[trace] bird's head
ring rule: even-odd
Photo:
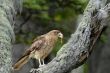
[[[62,42],[63,38],[63,34],[58,30],[53,30],[48,33],[50,33],[54,36],[55,36],[61,39],[61,44],[63,41]]]

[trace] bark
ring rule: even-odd
[[[88,64],[89,69],[89,73],[109,73],[110,71],[110,38],[109,40],[110,36],[110,25],[109,27],[110,23],[110,22],[106,22],[108,23],[108,25],[106,29],[102,35],[104,36],[102,41],[102,37],[101,36],[101,41],[96,43],[98,44],[94,46],[96,47],[94,48],[96,48],[93,52],[93,53],[90,58],[89,61],[89,66]]]
[[[15,36],[14,38],[13,26],[14,22],[13,24],[13,17],[15,14],[14,6],[13,5],[13,1],[11,0],[0,0],[0,73],[11,73],[12,59],[11,51],[12,49],[12,42],[14,42]]]
[[[36,71],[38,71],[35,73],[64,73],[68,72],[67,73],[71,71],[71,70],[76,68],[82,65],[89,56],[93,49],[92,48],[96,41],[100,35],[102,30],[105,25],[106,18],[108,17],[108,12],[110,7],[109,4],[105,6],[106,2],[106,0],[90,0],[90,1],[85,10],[84,15],[82,18],[82,20],[77,28],[76,32],[75,33],[71,35],[71,37],[67,43],[61,48],[54,59],[49,63],[47,65],[37,69]]]
[[[83,65],[71,71],[70,73],[84,73],[84,66]]]

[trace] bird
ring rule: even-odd
[[[32,58],[33,58],[39,61],[39,67],[46,65],[44,63],[44,59],[50,54],[53,49],[55,45],[55,44],[58,40],[59,39],[60,39],[62,44],[63,34],[62,35],[61,31],[57,30],[52,30],[50,31],[49,32],[38,37],[33,40],[35,41],[33,41],[31,46],[27,49],[21,57],[22,58],[19,58],[17,62],[13,65],[12,66],[13,69],[15,70],[19,70]]]

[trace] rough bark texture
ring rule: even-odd
[[[102,35],[101,40],[102,41],[97,42],[97,43],[94,48],[96,48],[93,52],[93,53],[90,58],[89,61],[89,66],[88,64],[89,68],[89,73],[109,73],[110,71],[110,22],[108,22],[108,25],[106,29]],[[102,39],[103,36],[103,41]]]
[[[36,73],[64,73],[68,72],[67,73],[83,64],[86,59],[88,58],[89,54],[90,52],[91,54],[92,48],[93,46],[100,34],[102,30],[105,25],[104,22],[108,15],[108,11],[110,7],[109,5],[105,7],[106,0],[90,0],[89,5],[88,3],[86,10],[85,8],[84,17],[83,15],[82,20],[79,25],[75,33],[71,35],[71,37],[67,43],[61,48],[54,59],[49,63],[47,65],[40,68],[38,68]]]
[[[84,66],[83,65],[71,71],[70,73],[84,73]]]
[[[12,57],[11,52],[12,48],[11,50],[12,46],[12,43],[14,40],[13,23],[14,25],[13,20],[13,15],[15,15],[15,11],[13,7],[14,7],[13,4],[12,0],[0,0],[0,73],[11,73]]]

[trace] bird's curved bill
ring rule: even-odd
[[[61,43],[63,43],[63,34],[61,33],[59,33],[59,38],[61,39]]]

